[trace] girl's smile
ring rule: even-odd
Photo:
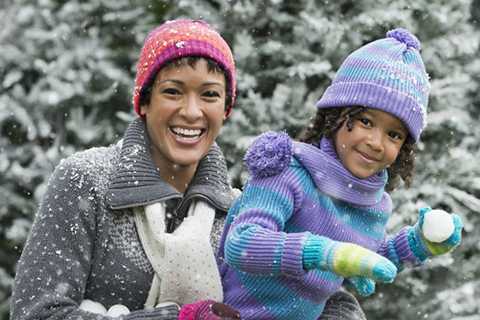
[[[357,151],[359,156],[360,160],[368,164],[370,164],[372,165],[379,161],[374,157],[360,151]]]

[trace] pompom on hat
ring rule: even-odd
[[[160,69],[168,63],[176,59],[186,56],[197,56],[210,58],[217,62],[226,71],[227,81],[230,85],[231,105],[227,106],[227,115],[229,115],[234,104],[236,82],[235,81],[235,69],[233,57],[231,50],[227,43],[213,27],[202,21],[178,19],[166,22],[149,33],[143,45],[142,51],[138,62],[135,83],[133,102],[135,111],[140,115],[141,102],[141,98],[149,84],[153,82]]]
[[[420,43],[416,36],[404,29],[400,28],[387,32],[386,38],[374,41],[362,47],[349,55],[338,70],[332,83],[327,89],[317,104],[317,108],[343,107],[355,105],[375,108],[389,113],[403,121],[415,142],[419,140],[420,135],[426,126],[429,85],[428,75],[425,70],[424,64],[419,52],[421,47]]]

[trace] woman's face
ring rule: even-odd
[[[408,135],[408,131],[402,121],[390,114],[380,110],[371,108],[367,108],[354,122],[352,131],[347,130],[346,121],[337,133],[334,140],[335,148],[341,162],[345,168],[358,178],[366,178],[388,167],[395,161],[400,150]]]
[[[148,131],[152,144],[154,158],[161,171],[182,167],[196,167],[198,163],[207,153],[216,139],[222,124],[226,117],[225,105],[226,81],[224,74],[208,70],[206,60],[199,59],[194,68],[185,63],[179,66],[171,65],[159,72],[152,87],[150,103],[141,107],[141,114],[145,116]]]

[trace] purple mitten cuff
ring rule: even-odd
[[[409,227],[404,227],[395,237],[393,241],[393,245],[397,254],[399,260],[405,267],[409,267],[411,268],[424,265],[427,260],[419,259],[412,249],[412,245],[415,245],[410,242],[409,235]]]
[[[307,233],[293,233],[287,235],[285,239],[284,246],[282,254],[282,268],[286,275],[296,277],[303,276],[307,273],[303,265],[303,253],[305,242],[307,237]]]

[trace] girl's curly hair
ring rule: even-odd
[[[304,129],[300,135],[299,140],[306,143],[317,143],[324,137],[327,139],[333,139],[335,135],[345,122],[348,130],[349,131],[353,130],[354,122],[366,108],[359,106],[349,106],[347,107],[335,107],[323,109],[318,109],[315,115],[308,126]],[[391,191],[398,186],[400,178],[403,180],[407,188],[411,186],[411,179],[413,175],[416,147],[415,142],[409,134],[400,150],[396,159],[392,165],[387,168],[388,176],[387,184],[385,188],[387,192]]]

